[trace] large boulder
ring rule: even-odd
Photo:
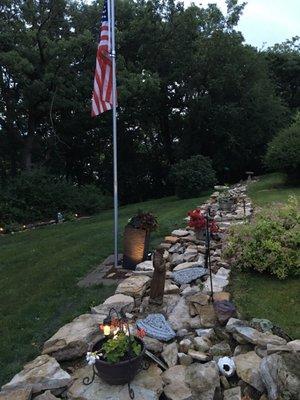
[[[83,379],[87,376],[91,377],[92,373],[91,367],[85,367],[77,370],[73,376],[74,382],[68,390],[68,400],[130,400],[127,384],[123,385],[110,385],[101,380],[97,375],[92,384],[86,386],[82,383]],[[135,394],[135,398],[141,400],[158,400],[163,390],[163,382],[161,376],[162,371],[155,365],[152,363],[148,370],[140,372],[131,383],[131,387],[133,388]]]
[[[246,353],[238,355],[239,356],[234,357],[234,361],[236,366],[236,372],[240,379],[252,386],[259,391],[262,392],[264,391],[264,385],[260,375],[260,370],[261,358],[253,351],[251,351]]]
[[[136,276],[132,276],[126,279],[119,284],[116,290],[116,294],[122,294],[134,297],[134,298],[138,298],[142,297],[145,293],[150,284],[150,282],[151,278],[147,276],[143,275],[138,275]]]
[[[92,345],[98,341],[102,336],[98,325],[102,323],[105,316],[96,314],[95,315],[87,314],[83,314],[58,330],[50,339],[45,342],[43,350],[43,354],[49,354],[59,361],[68,360],[80,357],[85,354],[88,350],[89,345]]]
[[[192,400],[192,395],[191,391],[185,383],[185,373],[186,367],[182,365],[177,365],[170,368],[162,374],[162,379],[166,385],[164,388],[164,394],[168,400]]]
[[[268,393],[269,400],[276,400],[281,397],[293,400],[299,400],[300,390],[300,355],[296,353],[284,353],[282,354],[275,354],[269,355],[263,359],[260,365],[260,374]]]
[[[10,382],[1,388],[5,391],[20,388],[30,388],[34,394],[45,390],[49,390],[61,388],[68,386],[72,381],[71,376],[67,372],[62,369],[56,360],[48,355],[37,356],[37,358],[31,362],[26,364],[21,372],[14,376]]]
[[[220,387],[219,371],[217,365],[213,360],[204,364],[194,363],[187,367],[186,370],[185,383],[190,387],[193,397],[198,400],[213,400],[216,388]]]
[[[168,320],[172,328],[176,331],[177,331],[184,328],[196,328],[201,326],[199,317],[191,318],[189,312],[189,307],[187,302],[185,298],[184,297],[180,297],[180,298],[176,305],[172,311],[168,318]]]

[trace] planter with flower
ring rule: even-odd
[[[197,208],[188,212],[189,220],[189,225],[190,227],[194,228],[196,239],[201,240],[205,240],[206,238],[206,234],[207,230],[212,234],[218,232],[219,228],[217,224],[216,224],[214,220],[208,217],[208,218],[203,214],[201,210]]]
[[[136,215],[129,219],[128,223],[125,228],[124,234],[123,257],[123,267],[127,269],[134,269],[137,264],[145,260],[149,251],[150,233],[158,228],[158,224],[157,219],[152,213],[139,211]]]
[[[84,378],[83,383],[87,386],[94,381],[95,375],[98,375],[101,379],[109,384],[114,385],[128,384],[133,380],[135,376],[143,367],[143,358],[146,349],[142,339],[145,335],[145,330],[137,330],[137,336],[132,335],[131,330],[126,317],[122,311],[118,313],[115,309],[111,309],[108,316],[98,328],[104,333],[104,338],[98,341],[86,355],[86,359],[89,365],[93,366],[93,375],[91,379],[88,377]],[[135,397],[129,384],[129,392],[131,398]],[[111,317],[114,312],[118,317]]]

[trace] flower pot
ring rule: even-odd
[[[134,270],[137,264],[138,264],[146,259],[149,249],[150,231],[142,229],[137,229],[127,225],[124,232],[123,257],[123,268],[130,269]]]
[[[139,343],[142,347],[141,353],[137,356],[130,359],[126,360],[113,364],[107,362],[102,360],[96,360],[95,367],[97,371],[98,376],[104,381],[109,384],[114,385],[120,385],[128,383],[132,381],[136,375],[142,368],[143,361],[143,357],[145,353],[145,346],[143,341],[136,337],[135,338]],[[95,344],[92,351],[96,351],[100,349],[106,340],[106,337]]]
[[[228,212],[232,211],[232,209],[234,205],[234,200],[230,198],[228,199],[219,199],[219,206],[222,211],[226,211]]]

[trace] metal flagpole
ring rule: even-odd
[[[115,39],[115,0],[109,0],[110,4],[111,24],[110,28],[111,30],[111,46],[112,68],[112,96],[113,106],[112,110],[113,126],[113,171],[114,179],[113,177],[114,193],[114,263],[115,269],[118,265],[118,181],[117,158],[117,126],[116,103],[116,62]]]

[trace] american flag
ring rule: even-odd
[[[102,14],[100,32],[99,42],[97,51],[93,93],[92,100],[92,116],[96,116],[108,110],[112,109],[113,104],[112,93],[112,70],[111,47],[110,4],[110,0],[105,0]]]

